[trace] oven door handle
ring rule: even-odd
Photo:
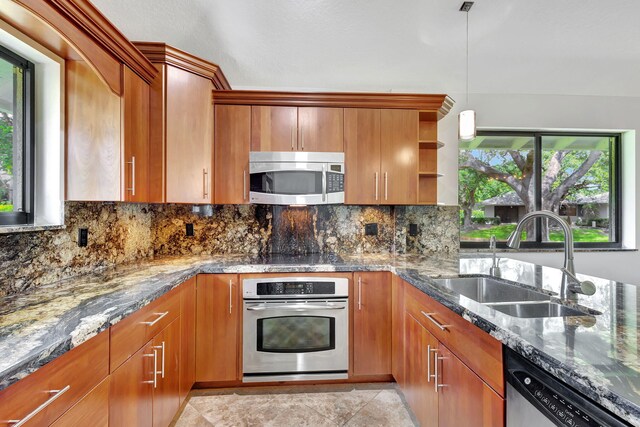
[[[342,310],[346,308],[345,306],[329,305],[321,305],[313,304],[315,305],[307,304],[284,304],[282,305],[267,305],[247,306],[246,309],[250,311],[278,310],[290,310],[294,311],[317,310]]]

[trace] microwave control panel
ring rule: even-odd
[[[327,182],[327,190],[326,188],[327,193],[333,193],[344,192],[344,174],[340,173],[326,172]]]

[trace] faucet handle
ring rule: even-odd
[[[589,296],[594,295],[596,291],[596,287],[594,283],[589,280],[581,281],[571,272],[567,268],[562,268],[563,273],[570,279],[567,283],[570,291],[574,293],[578,293],[583,294]]]

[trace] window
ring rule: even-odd
[[[34,147],[33,134],[33,96],[34,68],[33,64],[9,50],[0,45],[0,225],[13,225],[33,223],[33,151]]]
[[[619,158],[621,134],[481,131],[473,141],[460,143],[459,160],[459,194],[462,247],[486,247],[491,236],[495,235],[502,247],[520,219],[528,212],[544,209],[552,211],[566,219],[570,224],[576,247],[620,247],[620,160]],[[563,239],[562,229],[553,221],[545,219],[531,220],[524,230],[522,247],[547,247],[560,246]]]

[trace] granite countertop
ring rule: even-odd
[[[600,314],[582,317],[521,319],[509,316],[437,285],[432,279],[438,277],[454,277],[458,275],[487,275],[492,260],[479,254],[453,258],[410,255],[373,254],[340,256],[275,256],[224,255],[209,257],[180,257],[164,258],[108,269],[34,289],[28,293],[0,298],[0,391],[72,348],[84,342],[198,273],[298,272],[327,271],[391,271],[493,336],[543,369],[567,383],[634,425],[640,425],[640,370],[638,326],[640,318],[640,289],[636,286],[590,277],[598,287],[594,296],[578,296],[578,308]],[[561,279],[561,270],[503,258],[501,265],[503,278],[554,295],[558,295]]]

